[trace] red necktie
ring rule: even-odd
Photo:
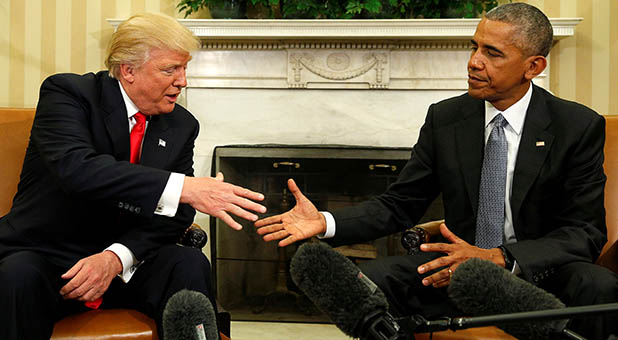
[[[130,163],[138,164],[140,160],[140,150],[145,130],[146,122],[146,116],[140,112],[138,112],[132,116],[136,120],[136,124],[133,127],[130,133]]]

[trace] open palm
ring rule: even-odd
[[[296,184],[293,179],[288,179],[288,187],[290,191],[296,199],[296,204],[292,209],[285,213],[268,217],[255,222],[258,234],[262,235],[265,241],[281,240],[278,245],[283,247],[300,240],[324,233],[326,229],[326,223],[324,217],[318,211],[313,203],[304,196]]]

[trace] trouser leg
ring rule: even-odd
[[[37,339],[46,340],[50,338],[52,333],[54,324],[60,312],[60,305],[62,301],[59,291],[62,285],[62,281],[60,277],[62,270],[49,262],[42,255],[29,251],[19,251],[0,259],[0,305],[2,309],[0,313],[0,339],[10,340]]]
[[[549,278],[541,287],[554,294],[568,306],[583,306],[618,302],[618,276],[614,273],[603,267],[589,263],[581,262],[567,264],[556,270],[555,275]],[[586,317],[574,317],[567,327],[589,339],[607,339],[610,334],[618,334],[618,314],[597,315]]]
[[[444,316],[452,316],[461,313],[448,298],[446,288],[435,288],[422,285],[422,279],[431,274],[418,275],[417,267],[440,256],[440,254],[430,253],[421,253],[416,255],[386,257],[362,263],[359,266],[362,272],[378,285],[385,294],[389,302],[390,312],[395,316],[421,315],[429,320]]]
[[[160,339],[163,339],[162,315],[169,298],[178,291],[185,289],[202,293],[210,299],[214,309],[216,307],[212,288],[210,263],[203,253],[198,249],[173,245],[169,245],[161,248],[154,257],[141,265],[127,285],[116,278],[108,293],[103,296],[105,307],[116,306],[135,308],[152,317],[156,322]]]

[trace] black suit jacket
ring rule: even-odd
[[[169,114],[150,117],[143,144],[141,166],[129,163],[129,125],[125,106],[117,80],[110,78],[105,70],[96,74],[90,73],[84,75],[62,74],[51,76],[43,83],[18,188],[11,211],[0,220],[0,257],[14,250],[29,249],[45,254],[52,261],[62,266],[71,266],[81,258],[100,252],[115,241],[124,244],[141,260],[147,259],[160,245],[177,242],[183,231],[192,223],[195,212],[190,206],[181,203],[175,217],[171,218],[153,214],[171,172],[193,175],[193,145],[199,129],[198,121],[186,110],[179,105]]]
[[[581,105],[557,98],[541,88],[534,86],[522,133],[513,180],[511,202],[514,229],[518,242],[506,246],[521,268],[525,278],[538,284],[550,275],[560,265],[575,261],[594,262],[605,242],[605,228],[603,153],[605,122],[602,116]],[[431,105],[410,159],[396,182],[381,196],[359,205],[333,212],[338,227],[333,241],[334,245],[366,241],[400,231],[416,224],[432,201],[442,192],[447,225],[457,236],[474,245],[481,168],[483,159],[485,110],[484,102],[466,94]]]

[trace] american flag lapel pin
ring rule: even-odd
[[[162,139],[159,139],[158,144],[158,146],[162,147],[166,147],[166,141]]]
[[[543,141],[537,141],[536,143],[536,147],[543,147],[545,146],[545,142]]]

